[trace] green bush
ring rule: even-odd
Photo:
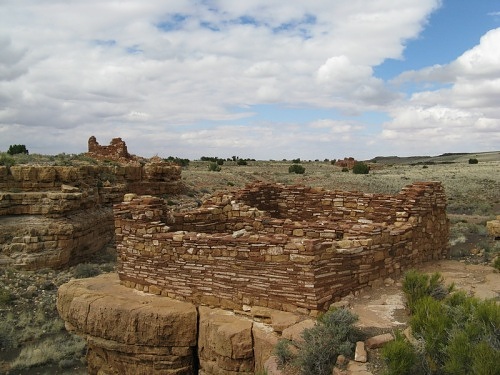
[[[413,375],[419,373],[417,366],[417,361],[418,357],[415,349],[409,341],[404,336],[401,332],[397,331],[395,335],[395,340],[387,343],[382,349],[381,354],[387,366],[386,375]]]
[[[409,322],[415,337],[423,345],[421,359],[426,372],[430,374],[498,374],[500,359],[500,307],[495,300],[481,300],[469,296],[463,291],[451,293],[453,286],[444,288],[440,274],[424,275],[411,271],[405,275],[403,286],[406,295],[411,299],[412,315]]]
[[[301,163],[301,159],[299,158],[295,158],[297,159],[292,159],[292,163],[296,164]]]
[[[294,164],[290,166],[288,170],[289,173],[303,174],[305,173],[305,169],[302,165],[298,164]]]
[[[237,164],[237,165],[244,166],[248,165],[247,161],[243,159],[238,159]]]
[[[409,270],[404,277],[402,288],[406,298],[408,307],[412,313],[413,312],[416,304],[420,299],[426,296],[431,296],[437,299],[442,299],[453,290],[453,285],[447,288],[444,285],[444,279],[439,273],[435,273],[430,276],[429,275],[420,273],[414,270]]]
[[[284,339],[280,339],[274,348],[273,352],[276,357],[278,366],[281,368],[295,359],[295,355],[292,352],[289,345],[293,345],[291,341]]]
[[[25,145],[20,145],[16,144],[14,145],[10,145],[8,150],[7,153],[11,155],[20,154],[29,154],[28,150],[27,150]]]
[[[101,271],[98,266],[94,264],[84,263],[79,263],[74,269],[74,277],[78,279],[81,278],[88,278],[93,277],[98,275],[102,272]]]
[[[347,167],[343,167],[341,171],[344,172],[349,172],[349,168]]]
[[[468,164],[478,164],[478,159],[474,158],[470,158],[468,161]]]
[[[0,153],[0,165],[3,166],[10,167],[16,164],[16,163],[15,159],[8,154],[6,153]]]
[[[178,165],[182,167],[186,167],[189,165],[190,161],[190,160],[186,158],[182,158],[170,156],[163,161],[167,161]]]
[[[497,257],[493,263],[493,267],[498,270],[500,271],[500,256],[497,256]]]
[[[6,289],[2,286],[0,286],[0,307],[8,306],[14,299],[14,295],[8,290]]]
[[[355,344],[359,337],[359,331],[353,326],[358,317],[346,309],[337,309],[329,311],[322,316],[318,318],[317,323],[314,327],[304,330],[303,335],[304,341],[298,344],[300,350],[297,357],[297,363],[301,370],[302,374],[328,375],[331,374],[337,358],[341,354],[347,357],[352,355]]]
[[[368,174],[370,169],[370,167],[366,164],[362,162],[356,162],[354,165],[352,170],[354,174]]]
[[[208,170],[211,171],[217,172],[221,171],[221,167],[220,166],[217,162],[211,162],[208,167]]]

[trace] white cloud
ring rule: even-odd
[[[466,151],[495,150],[500,143],[500,108],[498,104],[500,100],[500,50],[496,47],[500,46],[500,28],[490,31],[482,37],[478,45],[465,52],[454,61],[449,64],[406,73],[399,77],[398,81],[413,80],[417,82],[437,80],[450,85],[431,91],[422,91],[414,93],[408,102],[403,102],[391,110],[393,120],[385,124],[381,139],[390,139],[402,148],[413,145],[421,145],[429,151],[435,150],[440,141],[450,148]]]
[[[0,150],[37,131],[40,144],[52,142],[56,152],[81,144],[79,151],[84,151],[88,137],[93,134],[102,139],[120,136],[138,148],[131,152],[149,155],[151,140],[157,138],[158,149],[170,139],[168,146],[191,156],[205,148],[257,150],[263,157],[292,149],[311,153],[318,152],[313,139],[335,143],[360,135],[360,124],[353,122],[332,123],[308,121],[285,125],[254,118],[253,105],[278,103],[282,106],[324,108],[355,115],[368,111],[386,111],[388,107],[394,120],[387,123],[381,139],[408,139],[417,122],[426,122],[425,131],[417,132],[420,136],[445,134],[447,130],[472,126],[479,132],[495,133],[495,122],[498,118],[499,30],[485,34],[478,46],[465,53],[453,63],[403,75],[400,80],[431,80],[450,85],[444,89],[415,93],[408,102],[373,75],[373,68],[388,58],[401,59],[407,41],[418,37],[432,11],[441,5],[439,0],[390,0],[286,1],[271,0],[237,1],[229,0],[148,2],[128,0],[20,1],[2,1],[0,16],[0,126]]]

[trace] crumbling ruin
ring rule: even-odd
[[[445,257],[448,253],[448,222],[445,211],[446,201],[442,185],[437,182],[417,183],[407,186],[397,195],[368,194],[326,190],[301,186],[288,186],[260,182],[231,193],[215,194],[198,209],[185,212],[174,211],[160,198],[127,194],[123,202],[114,206],[116,240],[118,255],[118,274],[109,274],[90,279],[74,280],[60,287],[57,306],[67,328],[86,337],[88,344],[88,367],[90,375],[100,373],[146,375],[155,374],[251,375],[262,372],[279,338],[288,338],[315,323],[307,314],[314,316],[344,295],[378,283],[383,279],[421,262]]]
[[[97,141],[95,136],[91,136],[88,141],[88,151],[87,155],[94,158],[102,160],[107,159],[105,160],[125,161],[132,160],[132,156],[128,152],[126,144],[121,138],[113,138],[108,146],[101,146]]]
[[[439,182],[409,184],[397,195],[369,194],[354,192],[330,191],[314,188],[264,183],[256,183],[232,194],[216,194],[200,208],[189,212],[172,212],[160,198],[128,196],[126,201],[115,206],[116,245],[119,256],[118,275],[125,286],[194,303],[243,311],[254,305],[285,311],[313,314],[328,309],[329,305],[348,293],[371,285],[373,281],[390,276],[421,262],[445,257],[448,252],[448,225],[445,194]]]

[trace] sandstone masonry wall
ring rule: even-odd
[[[208,201],[199,209],[183,213],[171,212],[161,199],[150,197],[127,197],[126,201],[115,206],[115,232],[119,257],[118,274],[124,285],[146,291],[200,304],[245,311],[250,306],[262,306],[285,311],[315,314],[348,293],[369,286],[375,280],[399,273],[417,263],[446,256],[448,252],[448,221],[446,217],[446,200],[442,185],[436,181],[409,185],[396,195],[369,194],[322,190],[298,186],[290,187],[275,184],[257,183],[233,194],[218,194]]]
[[[92,157],[100,159],[119,160],[124,160],[131,159],[131,156],[128,152],[126,144],[121,138],[113,138],[108,146],[101,146],[97,141],[95,136],[91,136],[88,141],[88,154]]]

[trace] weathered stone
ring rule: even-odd
[[[486,224],[487,230],[489,235],[495,238],[500,238],[500,215],[498,216],[497,216],[496,220],[492,220],[487,222]]]
[[[66,322],[67,327],[87,338],[89,346],[88,365],[90,374],[106,373],[119,374],[161,374],[166,373],[187,375],[193,373],[193,356],[197,335],[197,312],[195,306],[164,297],[136,292],[120,284],[116,274],[106,274],[94,278],[74,280],[62,285],[58,291],[57,307],[60,315]]]
[[[253,341],[255,366],[255,372],[263,371],[265,368],[265,364],[272,355],[274,348],[278,342],[279,336],[274,332],[267,326],[261,323],[255,323],[254,321],[252,328]]]
[[[59,268],[84,261],[103,249],[113,238],[113,214],[111,208],[95,208],[82,210],[59,218],[48,218],[41,216],[26,215],[18,216],[0,216],[0,259],[5,264],[13,267],[32,270],[43,268]],[[22,237],[28,239],[26,243],[22,245],[15,240]]]
[[[232,312],[219,309],[211,309],[200,305],[199,310],[199,322],[198,355],[200,363],[200,368],[206,374],[224,374],[253,373],[254,365],[253,350],[252,327],[252,321],[235,316]]]
[[[356,343],[354,360],[358,362],[367,362],[367,353],[365,347],[365,345],[363,341],[359,341]]]
[[[383,346],[388,342],[393,341],[394,339],[393,335],[389,333],[385,333],[385,334],[378,335],[370,338],[365,341],[365,346],[369,349],[374,349],[379,348]]]
[[[264,371],[265,371],[267,375],[285,375],[279,368],[277,358],[274,356],[272,356],[265,362],[264,367]]]
[[[307,329],[311,328],[315,326],[315,321],[311,319],[306,319],[283,330],[282,335],[283,338],[293,341],[298,342],[303,342],[303,339],[302,334],[305,329]]]

